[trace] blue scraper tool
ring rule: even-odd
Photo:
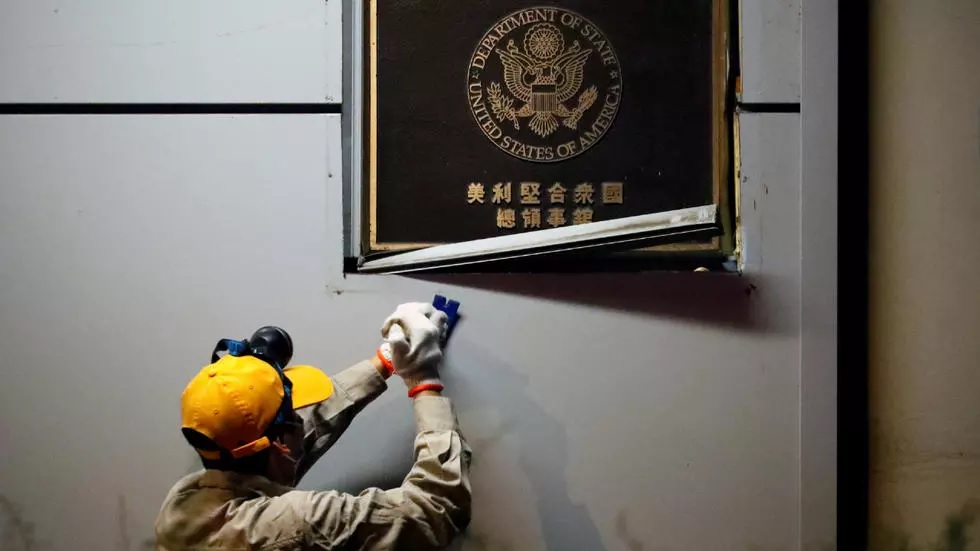
[[[448,340],[459,318],[458,310],[460,305],[459,301],[450,300],[443,296],[439,295],[435,295],[433,302],[433,307],[445,313],[447,317],[447,328],[445,340]]]

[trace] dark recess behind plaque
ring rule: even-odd
[[[713,190],[712,123],[712,1],[651,2],[647,0],[593,1],[578,0],[560,3],[505,1],[468,1],[437,3],[410,1],[378,2],[378,242],[412,243],[451,242],[506,234],[495,226],[495,206],[466,204],[467,183],[481,180],[488,188],[498,181],[514,182],[514,203],[518,200],[516,185],[521,181],[561,182],[568,188],[580,182],[624,181],[626,198],[624,206],[595,205],[597,220],[647,213],[711,203]],[[623,95],[617,118],[601,142],[580,156],[558,163],[536,163],[509,156],[485,137],[471,115],[466,94],[467,65],[478,41],[496,21],[515,10],[542,5],[553,5],[580,13],[599,27],[614,46],[623,72]]]

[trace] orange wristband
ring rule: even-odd
[[[395,373],[395,369],[393,364],[383,353],[381,348],[379,347],[377,351],[377,356],[385,368],[388,372],[389,377]]]
[[[435,383],[430,383],[426,384],[421,384],[411,388],[408,392],[408,397],[413,398],[420,393],[426,391],[442,391],[445,387],[441,384]]]

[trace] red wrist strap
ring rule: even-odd
[[[408,392],[408,397],[413,398],[420,393],[426,391],[442,391],[445,387],[441,384],[435,383],[430,383],[426,384],[421,384],[411,388]]]
[[[379,347],[376,354],[380,361],[387,371],[389,376],[393,375],[395,371],[394,366],[391,361],[386,358]]]

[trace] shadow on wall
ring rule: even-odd
[[[598,308],[715,325],[735,330],[762,332],[793,331],[793,321],[781,320],[766,312],[778,312],[778,308],[764,308],[767,295],[777,282],[775,278],[715,273],[663,272],[659,273],[615,274],[495,274],[408,275],[413,278],[438,284],[476,288],[507,294],[592,306]]]
[[[49,543],[37,537],[34,523],[26,519],[21,508],[4,496],[0,495],[0,551],[46,551],[53,548]],[[156,548],[155,538],[147,538],[135,546],[131,542],[128,529],[128,512],[124,496],[119,495],[117,505],[117,519],[119,532],[116,544],[116,549],[123,551],[151,550]]]
[[[481,464],[486,454],[505,437],[515,440],[518,451],[517,464],[531,487],[526,492],[532,499],[546,548],[559,550],[576,549],[599,551],[605,549],[597,529],[584,506],[571,501],[564,476],[568,463],[568,445],[566,432],[561,422],[541,409],[526,392],[527,378],[502,361],[492,350],[479,347],[467,341],[457,341],[447,355],[446,368],[442,373],[459,416],[465,418],[468,412],[491,412],[500,423],[486,434],[471,435],[463,421],[462,431],[473,449],[472,477],[474,484],[472,525],[452,544],[451,549],[495,551],[513,549],[509,542],[501,541],[500,534],[515,533],[513,529],[533,520],[521,515],[517,507],[509,507],[505,496],[482,494],[476,486],[492,487],[495,481],[480,476]],[[406,453],[404,461],[389,465],[373,474],[347,478],[337,473],[324,485],[322,480],[317,480],[317,485],[355,494],[368,487],[391,488],[399,486],[411,467],[411,457]],[[414,435],[413,428],[406,423],[387,444],[410,449]],[[453,358],[457,356],[468,358],[467,373],[481,373],[479,378],[456,376]],[[370,434],[375,432],[371,424],[358,419],[351,430]],[[390,425],[377,427],[379,434],[390,431]],[[516,530],[525,533],[534,530]]]
[[[872,534],[876,534],[877,541],[872,541],[869,548],[873,551],[971,551],[980,547],[972,544],[971,534],[975,536],[975,526],[977,518],[980,513],[980,500],[970,500],[963,507],[946,518],[944,529],[933,545],[923,546],[913,544],[909,535],[897,530],[872,530]]]
[[[22,510],[15,504],[4,496],[0,496],[0,551],[38,551],[51,549],[50,545],[45,542],[38,540],[35,531],[34,523],[24,518]]]
[[[151,550],[156,549],[156,541],[155,536],[143,539],[138,545],[134,546],[129,535],[129,515],[126,503],[125,496],[119,494],[117,501],[117,516],[118,534],[116,543],[118,551],[128,551]]]
[[[447,358],[449,366],[444,376],[462,416],[466,410],[493,411],[500,420],[497,431],[479,438],[469,439],[474,451],[474,478],[480,468],[480,457],[507,436],[517,441],[518,464],[530,486],[529,492],[540,523],[540,532],[548,549],[560,550],[571,549],[605,550],[597,528],[584,505],[572,502],[564,475],[569,463],[568,435],[561,421],[545,412],[526,392],[528,380],[489,348],[482,348],[469,341],[459,341],[449,354],[474,360],[478,358],[482,365],[467,366],[467,372],[476,371],[482,375],[478,380],[472,377],[455,377],[451,356]],[[519,518],[508,519],[507,503],[495,503],[474,494],[474,520],[483,515],[493,515],[496,519],[490,525],[497,529],[506,529],[509,523],[522,522]],[[494,533],[485,534],[469,529],[452,549],[507,549],[499,544],[494,545]]]

